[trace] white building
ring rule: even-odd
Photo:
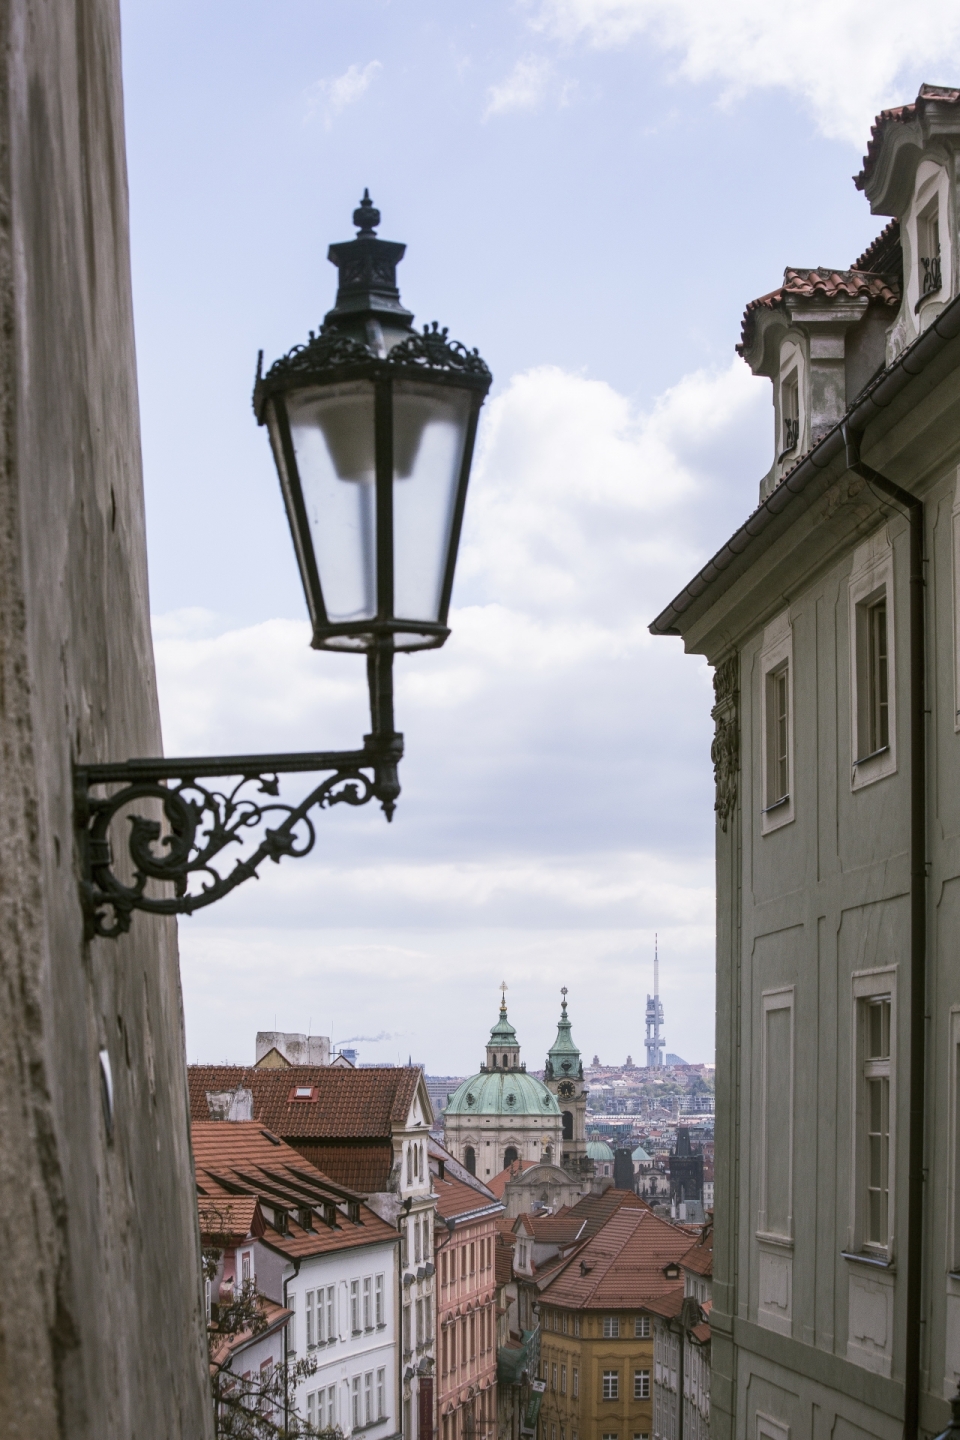
[[[682,1297],[663,1302],[654,1321],[654,1373],[653,1406],[654,1440],[706,1440],[710,1438],[711,1338],[709,1319],[712,1307],[712,1266],[713,1228],[709,1225],[679,1263],[685,1280]]]
[[[346,1436],[368,1431],[373,1440],[399,1440],[402,1420],[398,1383],[398,1233],[355,1196],[330,1181],[292,1149],[252,1122],[209,1122],[195,1124],[192,1130],[203,1238],[222,1250],[216,1277],[208,1285],[207,1304],[212,1317],[248,1283],[271,1303],[267,1315],[275,1320],[277,1305],[290,1318],[235,1350],[232,1366],[239,1376],[266,1379],[276,1366],[308,1361],[316,1368],[290,1388],[290,1412],[319,1426],[339,1426]]]

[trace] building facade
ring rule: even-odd
[[[960,1372],[960,1187],[957,1182],[960,979],[955,953],[960,907],[960,261],[957,248],[960,91],[924,85],[914,103],[879,115],[857,183],[875,213],[892,218],[875,243],[848,269],[786,270],[783,286],[747,306],[740,350],[753,370],[773,382],[775,456],[752,517],[652,624],[714,664],[717,845],[717,1043],[716,1214],[711,1427],[717,1436],[781,1439],[811,1430],[893,1438],[943,1430]]]
[[[515,1030],[508,1021],[505,997],[486,1047],[486,1059],[479,1072],[463,1082],[450,1099],[444,1114],[444,1143],[454,1156],[472,1173],[486,1182],[517,1161],[558,1163],[562,1152],[563,1120],[557,1099],[546,1086],[525,1071]]]
[[[449,1153],[435,1144],[431,1147],[431,1167],[437,1200],[437,1224],[434,1261],[437,1273],[437,1440],[495,1440],[497,1424],[497,1318],[495,1255],[499,1221],[505,1209],[492,1193],[459,1165]]]
[[[364,1431],[381,1440],[400,1440],[400,1407],[398,1391],[397,1231],[352,1195],[254,1122],[201,1122],[192,1126],[202,1233],[220,1252],[216,1275],[207,1285],[208,1314],[230,1303],[248,1286],[266,1299],[267,1331],[230,1346],[229,1365],[242,1383],[266,1383],[277,1365],[309,1360],[316,1368],[290,1388],[285,1424],[297,1417],[321,1428],[338,1427],[346,1434]]]
[[[401,1372],[401,1416],[404,1440],[431,1440],[435,1413],[436,1288],[433,1259],[436,1198],[432,1185],[428,1151],[433,1114],[420,1067],[280,1066],[188,1066],[191,1112],[194,1122],[225,1116],[234,1121],[254,1120],[281,1138],[334,1182],[361,1196],[372,1211],[400,1234],[401,1257],[395,1293],[405,1360]]]
[[[702,1234],[681,1259],[680,1267],[684,1282],[682,1294],[668,1297],[657,1306],[653,1321],[654,1352],[653,1393],[654,1440],[709,1440],[711,1375],[710,1357],[711,1333],[709,1319],[712,1309],[712,1226],[707,1225]]]

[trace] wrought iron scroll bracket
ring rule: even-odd
[[[81,853],[81,893],[87,937],[115,938],[129,930],[134,910],[163,915],[188,915],[213,903],[256,875],[263,861],[305,856],[313,849],[316,838],[313,813],[340,804],[360,806],[377,799],[390,820],[400,791],[396,770],[404,749],[401,734],[382,733],[367,736],[362,750],[175,759],[136,759],[114,764],[76,765],[74,771],[76,821]],[[322,780],[296,805],[280,801],[280,774],[321,772]],[[248,841],[250,846],[229,869],[215,867],[218,857],[228,858]],[[115,869],[115,847],[125,849],[120,876]],[[232,782],[218,790],[210,784],[218,778]]]

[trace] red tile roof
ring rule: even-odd
[[[869,246],[851,265],[851,270],[868,271],[886,274],[897,274],[902,276],[902,252],[900,234],[900,220],[892,219]]]
[[[713,1235],[713,1225],[706,1226],[701,1236],[682,1258],[681,1262],[684,1267],[703,1277],[712,1277]]]
[[[290,1136],[287,1141],[307,1160],[339,1184],[365,1195],[384,1192],[390,1189],[390,1178],[394,1163],[393,1144],[364,1143],[344,1144],[337,1141],[317,1142]]]
[[[876,118],[872,126],[866,154],[863,158],[862,170],[853,180],[859,190],[863,190],[875,166],[884,140],[891,126],[914,120],[931,103],[951,105],[960,104],[960,89],[922,84],[915,102],[882,110]]]
[[[206,1121],[211,1119],[206,1095],[244,1088],[253,1092],[253,1118],[288,1140],[293,1136],[319,1140],[391,1138],[393,1127],[405,1124],[423,1073],[419,1067],[375,1067],[352,1069],[329,1066],[294,1066],[278,1069],[232,1066],[191,1065],[188,1072],[192,1121]],[[315,1092],[315,1099],[298,1101],[290,1098],[295,1087],[309,1087]]]
[[[513,1277],[512,1262],[513,1258],[512,1250],[497,1244],[494,1251],[495,1267],[495,1278],[497,1286],[509,1283]]]
[[[748,303],[743,316],[740,344],[736,348],[740,355],[752,343],[757,313],[764,309],[785,308],[787,297],[798,297],[826,301],[865,297],[892,307],[900,304],[900,285],[894,276],[868,272],[853,268],[846,270],[834,270],[824,267],[809,269],[788,268],[784,272],[784,282],[779,288]]]
[[[545,1302],[580,1309],[640,1308],[649,1300],[659,1299],[684,1286],[664,1276],[664,1267],[671,1261],[678,1262],[689,1247],[689,1238],[674,1226],[656,1216],[649,1208],[625,1206],[617,1210],[591,1240],[576,1249],[571,1257],[564,1261],[541,1293]]]
[[[263,1327],[255,1332],[252,1328],[229,1335],[217,1341],[215,1333],[211,1334],[211,1345],[210,1356],[211,1366],[217,1368],[225,1365],[231,1357],[241,1352],[252,1343],[260,1341],[276,1331],[289,1319],[293,1312],[270,1300],[261,1296]]]
[[[563,1207],[556,1214],[547,1216],[521,1215],[515,1223],[523,1222],[525,1228],[535,1241],[544,1244],[556,1244],[563,1245],[572,1243],[580,1237],[587,1224],[587,1217],[583,1215],[575,1216],[569,1207]]]
[[[447,1175],[442,1180],[434,1168],[433,1179],[433,1188],[438,1197],[437,1208],[438,1212],[443,1219],[454,1219],[458,1216],[485,1209],[489,1210],[491,1219],[503,1213],[503,1206],[491,1192],[485,1191],[486,1187],[474,1188],[456,1177]]]
[[[488,1182],[488,1187],[498,1199],[502,1199],[507,1183],[525,1171],[533,1167],[536,1162],[519,1160],[512,1163]]]
[[[257,1122],[205,1122],[191,1125],[199,1207],[207,1213],[220,1202],[232,1206],[244,1197],[257,1199],[267,1224],[261,1239],[272,1248],[292,1257],[319,1254],[385,1241],[397,1242],[398,1233],[360,1202],[356,1204],[356,1219],[350,1219],[341,1208],[336,1210],[333,1226],[316,1216],[313,1230],[300,1227],[297,1217],[300,1206],[323,1209],[324,1202],[339,1204],[349,1197],[291,1147],[273,1137]],[[280,1233],[272,1223],[276,1207],[287,1212],[287,1233]]]

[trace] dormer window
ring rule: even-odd
[[[939,194],[936,194],[917,219],[918,273],[919,289],[921,300],[925,297],[939,292],[942,286],[939,210]]]
[[[797,448],[799,444],[799,373],[795,367],[781,382],[781,424],[782,428],[781,449],[781,458]]]

